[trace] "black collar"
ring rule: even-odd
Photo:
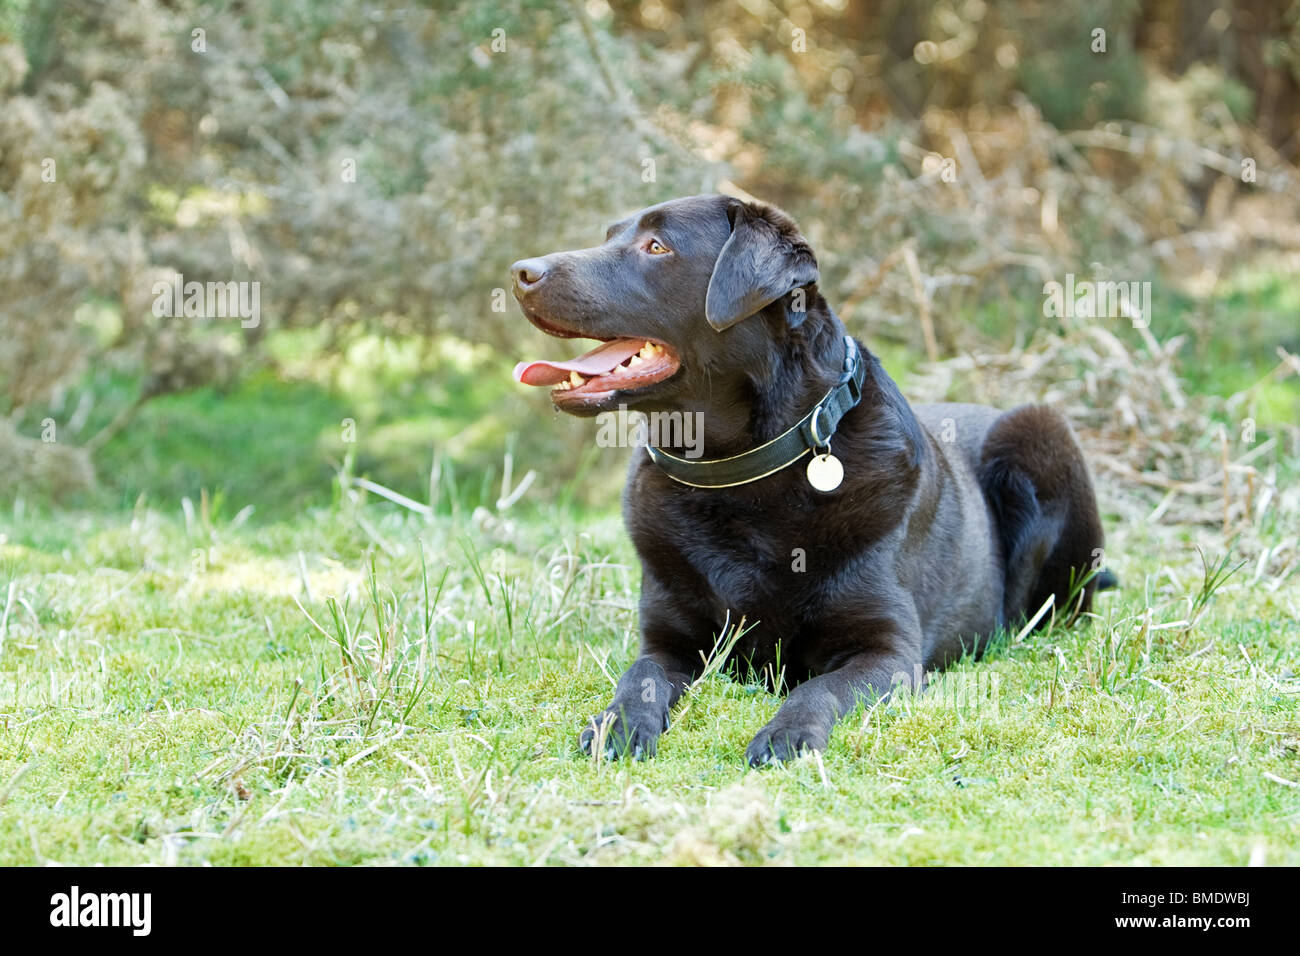
[[[732,457],[708,460],[693,460],[676,457],[650,445],[645,446],[650,458],[671,478],[679,483],[701,488],[723,488],[752,482],[784,469],[812,451],[822,454],[829,454],[829,441],[845,414],[859,403],[866,374],[866,365],[854,340],[846,335],[844,339],[846,350],[843,370],[837,382],[813,409],[790,429],[763,445]]]

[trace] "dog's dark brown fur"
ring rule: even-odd
[[[826,747],[833,724],[860,701],[886,694],[898,683],[919,687],[924,673],[980,648],[990,635],[1035,613],[1051,595],[1063,611],[1074,584],[1098,566],[1103,536],[1086,463],[1068,424],[1052,409],[1027,406],[1005,413],[981,406],[954,404],[909,406],[875,357],[858,343],[868,368],[861,403],[844,417],[831,443],[846,472],[841,487],[826,495],[810,488],[802,461],[756,482],[723,489],[697,489],[674,482],[643,453],[634,453],[624,498],[624,519],[642,562],[641,653],[618,683],[613,702],[581,735],[584,750],[602,741],[611,754],[651,755],[675,703],[728,620],[754,623],[733,654],[773,682],[795,685],[774,719],[755,736],[746,756],[755,765]],[[791,219],[776,209],[719,195],[666,202],[615,225],[602,246],[515,263],[516,294],[528,317],[551,333],[599,338],[642,337],[668,345],[682,362],[676,375],[650,387],[588,396],[553,393],[557,407],[584,416],[618,407],[703,414],[705,459],[739,454],[776,437],[810,411],[834,383],[844,362],[843,325],[817,290],[815,256]],[[1098,580],[1083,587],[1080,607],[1089,608]],[[647,255],[648,236],[670,253]]]

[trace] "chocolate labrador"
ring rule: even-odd
[[[694,456],[681,445],[681,428],[660,429],[659,443],[633,453],[623,500],[624,519],[642,563],[639,657],[620,678],[612,703],[579,736],[584,751],[650,757],[676,703],[728,623],[751,622],[731,652],[775,685],[794,684],[776,715],[749,744],[746,757],[755,766],[826,748],[833,725],[862,700],[880,699],[900,684],[919,689],[925,673],[979,650],[993,633],[1028,619],[1051,598],[1057,613],[1089,608],[1095,589],[1114,582],[1099,566],[1103,536],[1089,472],[1068,422],[1048,407],[1025,406],[1006,412],[971,404],[909,405],[874,355],[853,339],[819,292],[816,257],[792,219],[774,207],[713,194],[665,202],[614,223],[601,246],[522,260],[512,266],[514,292],[528,320],[551,336],[600,340],[601,346],[570,362],[521,362],[514,374],[525,385],[552,386],[551,401],[558,410],[585,417],[625,408],[676,422],[689,415],[702,426],[703,446]]]

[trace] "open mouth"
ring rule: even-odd
[[[649,339],[637,337],[606,340],[594,349],[572,360],[555,362],[541,360],[521,362],[514,369],[514,378],[523,384],[535,386],[552,386],[551,399],[558,408],[603,405],[615,392],[630,393],[646,389],[672,376],[680,367],[680,360],[668,345]],[[566,330],[556,330],[547,323],[534,322],[545,331],[565,337],[577,337]]]

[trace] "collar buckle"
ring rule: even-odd
[[[854,406],[860,401],[862,395],[861,384],[858,379],[853,374],[853,370],[848,370],[845,374],[842,384],[846,384]]]
[[[859,362],[859,357],[857,345],[852,338],[846,336],[846,348],[845,367],[836,386],[847,385],[854,406],[860,401],[862,393],[860,378],[854,373],[858,370]]]

